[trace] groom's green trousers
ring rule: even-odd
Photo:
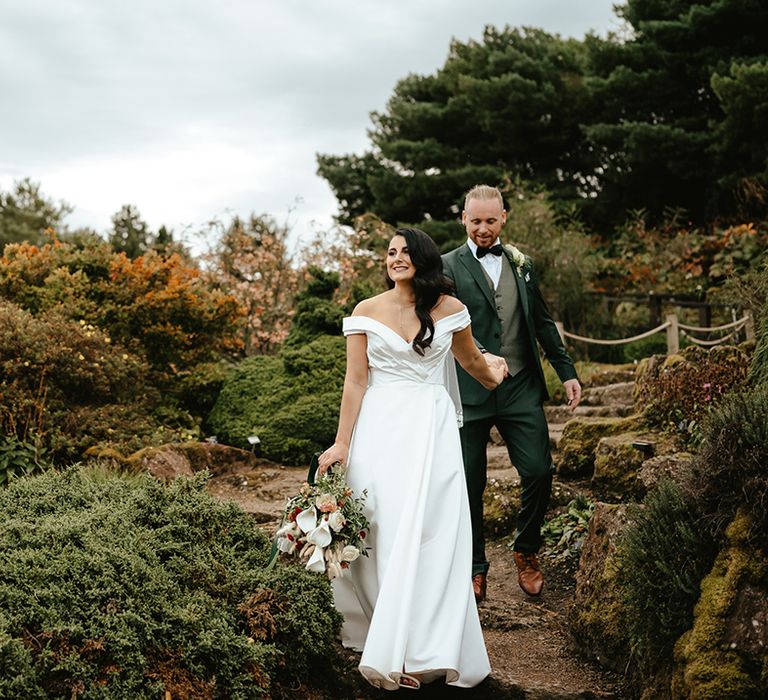
[[[541,528],[547,508],[551,491],[553,469],[547,424],[542,405],[544,396],[540,380],[532,370],[524,369],[513,377],[508,377],[490,396],[484,403],[476,406],[464,405],[464,424],[460,431],[472,525],[473,551],[473,575],[487,572],[489,564],[486,557],[483,527],[483,494],[487,480],[487,444],[491,428],[495,425],[504,440],[512,463],[520,475],[522,489],[521,508],[518,516],[514,550],[533,554],[538,551],[541,543]]]

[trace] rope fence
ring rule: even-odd
[[[690,342],[703,347],[713,347],[736,337],[743,329],[746,340],[754,339],[754,323],[751,313],[747,312],[743,317],[730,323],[718,326],[693,326],[680,323],[676,314],[669,314],[664,322],[654,328],[632,337],[616,339],[598,339],[581,336],[564,330],[562,322],[555,322],[564,344],[567,339],[598,345],[622,345],[646,338],[665,331],[667,342],[667,355],[675,354],[679,351],[680,337],[684,337]],[[695,337],[690,333],[704,333],[709,334],[722,332],[730,329],[728,334],[715,339],[707,339]]]

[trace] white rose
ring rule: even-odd
[[[341,560],[346,562],[350,562],[356,560],[360,555],[360,550],[356,547],[352,545],[346,545],[342,551],[341,556]]]
[[[346,523],[346,520],[340,511],[335,511],[330,514],[329,519],[329,525],[334,532],[339,532],[343,528]]]

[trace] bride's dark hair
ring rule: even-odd
[[[424,350],[431,345],[434,334],[434,322],[431,315],[431,310],[436,304],[441,294],[451,294],[454,289],[453,282],[442,271],[442,261],[438,247],[428,234],[416,228],[399,228],[394,233],[405,238],[410,260],[415,269],[415,275],[411,283],[415,297],[415,312],[421,323],[420,328],[412,343],[414,349],[419,355],[424,355]],[[394,283],[387,275],[387,284],[390,289],[394,287]]]

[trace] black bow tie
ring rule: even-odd
[[[501,256],[503,248],[501,244],[497,244],[487,248],[477,247],[477,252],[476,254],[478,259],[482,259],[485,255],[490,254],[497,256]]]

